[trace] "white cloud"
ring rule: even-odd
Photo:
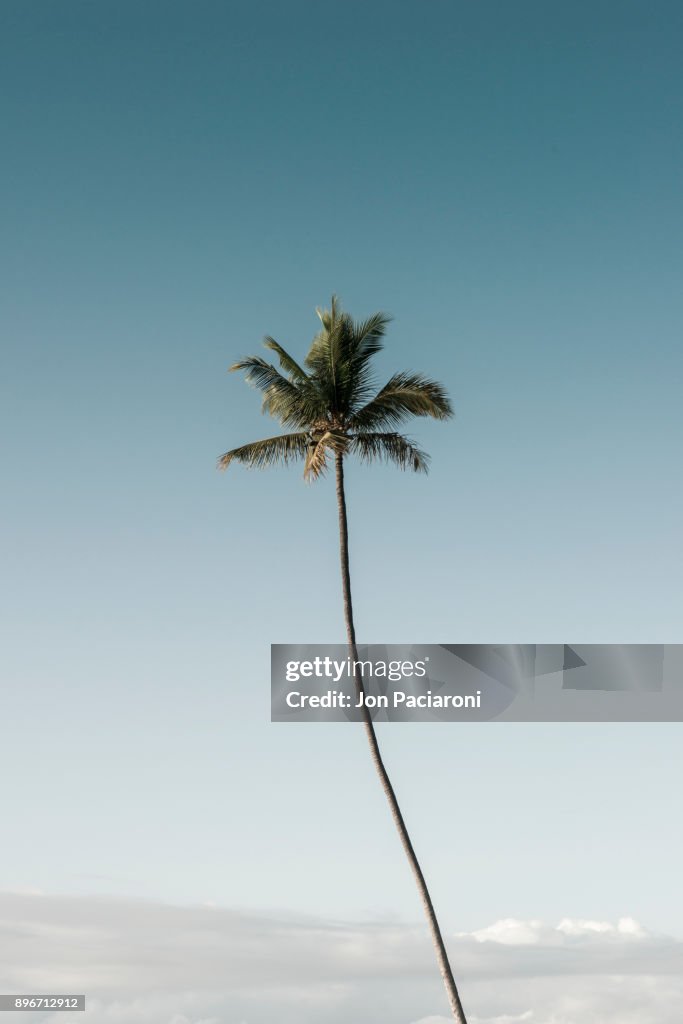
[[[490,1017],[485,1019],[470,1015],[469,1020],[471,1024],[523,1024],[530,1021],[533,1015],[531,1010],[523,1013],[513,1015],[505,1014],[494,1017]],[[413,1023],[416,1024],[453,1024],[453,1019],[442,1016],[429,1016]]]
[[[524,1022],[531,1022],[533,1015],[533,1011],[529,1010],[520,1014],[504,1014],[493,1017],[485,1018],[471,1017],[471,1024],[524,1024]]]
[[[440,1016],[430,1016],[428,1017],[422,1018],[418,1021],[413,1022],[413,1024],[452,1024],[452,1018],[450,1019]]]
[[[459,933],[458,938],[466,940],[470,936],[480,943],[488,942],[512,946],[566,946],[570,941],[574,947],[578,944],[571,940],[588,940],[596,938],[613,941],[654,938],[641,924],[630,917],[622,917],[615,923],[585,919],[564,918],[555,927],[549,926],[538,920],[520,920],[512,918],[501,919],[486,927],[469,933]]]
[[[557,929],[567,935],[576,936],[595,934],[618,936],[630,936],[642,938],[648,934],[641,925],[631,917],[624,917],[619,919],[616,926],[609,922],[565,918],[558,924]]]
[[[500,920],[485,928],[472,932],[472,936],[479,942],[496,942],[508,945],[526,945],[537,944],[541,939],[542,922],[534,920],[527,922],[508,918]],[[461,933],[460,937],[467,938],[466,933]]]
[[[449,1024],[447,1006],[424,926],[327,921],[282,914],[260,914],[209,907],[179,907],[140,902],[8,893],[0,896],[0,992],[86,992],[89,1024],[348,1024],[376,1024]],[[536,920],[504,919],[474,932],[452,936],[448,943],[470,1024],[668,1024],[683,1020],[683,942],[653,933],[626,916],[615,923],[567,918],[552,926]],[[49,1024],[45,1016],[26,1014],[21,1024]],[[82,1024],[79,1014],[71,1021],[65,1013],[59,1024]]]

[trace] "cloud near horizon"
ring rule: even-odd
[[[86,992],[89,1024],[349,1024],[376,1024],[451,1024],[425,927],[393,923],[345,922],[282,914],[263,914],[212,907],[180,907],[142,901],[0,893],[0,989],[5,992]],[[615,923],[566,918],[554,926],[535,920],[503,919],[471,933],[451,935],[447,942],[471,1024],[679,1024],[683,1016],[683,941],[652,933],[627,916]],[[26,1013],[22,1024],[47,1024],[52,1016]],[[61,1015],[59,1024],[82,1024],[82,1014]]]

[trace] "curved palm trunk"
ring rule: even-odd
[[[432,902],[423,873],[413,847],[396,795],[383,762],[373,723],[368,709],[363,705],[362,710],[363,722],[371,753],[371,757],[390,807],[391,814],[399,834],[400,840],[414,876],[429,925],[440,972],[444,982],[451,1011],[457,1024],[467,1024],[450,963]],[[358,656],[352,606],[348,544],[348,528],[344,488],[343,457],[341,453],[335,455],[336,485],[339,518],[340,552],[344,607],[348,643],[354,662],[359,661]],[[361,672],[355,671],[355,684],[359,698],[365,693]]]

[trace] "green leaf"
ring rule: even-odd
[[[250,443],[224,453],[218,460],[218,467],[223,471],[234,461],[244,464],[250,468],[266,468],[273,465],[284,464],[304,458],[309,442],[309,436],[306,432],[280,435]]]
[[[442,385],[419,374],[407,372],[401,372],[394,375],[371,401],[352,415],[350,423],[353,428],[374,429],[379,427],[396,426],[413,416],[420,417],[428,416],[438,420],[443,420],[453,416],[453,410],[446,392]]]
[[[392,432],[374,432],[354,435],[350,440],[349,451],[357,455],[365,462],[381,461],[392,462],[404,470],[409,469],[418,472],[427,472],[429,467],[429,456],[415,445],[411,440],[400,434]]]

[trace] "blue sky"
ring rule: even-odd
[[[225,369],[269,332],[300,354],[316,331],[315,309],[335,290],[356,316],[386,308],[396,317],[377,369],[416,368],[445,381],[457,409],[453,424],[418,424],[413,433],[434,456],[428,479],[352,468],[348,476],[358,635],[371,642],[677,642],[680,638],[681,514],[681,20],[680,4],[600,3],[200,3],[3,3],[1,217],[3,509],[3,762],[5,821],[25,821],[4,847],[4,886],[60,893],[109,893],[189,902],[417,918],[419,910],[359,734],[344,726],[270,726],[267,646],[272,642],[333,642],[342,637],[334,499],[329,483],[306,487],[296,472],[218,474],[214,460],[225,449],[270,432],[255,395]],[[653,928],[680,928],[669,898],[683,836],[671,810],[671,779],[681,771],[680,726],[554,726],[385,728],[382,738],[447,926],[478,929],[497,917],[636,916]]]

